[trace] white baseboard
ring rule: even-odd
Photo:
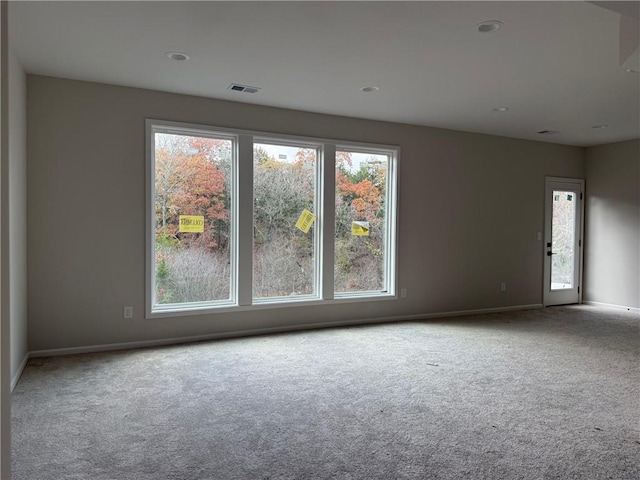
[[[417,320],[494,313],[542,308],[542,304],[532,304],[530,305],[523,305],[493,308],[447,312],[422,314],[341,321],[264,328],[260,329],[244,330],[203,335],[117,343],[43,350],[29,351],[29,358],[33,358],[101,352],[162,346],[238,337],[250,336],[273,333],[281,333],[335,327]]]
[[[10,391],[13,391],[19,380],[25,368],[30,357],[30,354],[31,353],[27,352],[24,357],[16,372],[13,375],[11,381],[10,387]]]
[[[601,302],[591,301],[585,301],[582,303],[590,305],[606,307],[625,310],[637,313],[640,313],[640,308],[638,308],[626,306]]]
[[[417,318],[439,318],[459,316],[472,315],[506,312],[511,311],[516,311],[536,309],[543,308],[543,304],[535,304],[501,307],[482,309],[468,310],[447,312],[428,314],[421,315]]]

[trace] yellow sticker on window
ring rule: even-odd
[[[352,227],[351,231],[353,236],[369,236],[369,222],[359,221],[353,221],[352,223]]]
[[[317,216],[306,209],[304,209],[295,225],[297,228],[305,233],[307,233],[314,222],[316,217]]]
[[[204,216],[197,216],[179,215],[179,232],[191,232],[200,233],[204,232]]]

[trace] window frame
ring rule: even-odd
[[[145,173],[146,188],[145,197],[146,220],[145,247],[145,319],[198,315],[297,306],[312,306],[343,303],[397,300],[398,170],[400,155],[400,146],[357,142],[238,129],[164,120],[145,119],[146,166]],[[160,307],[154,304],[155,296],[155,132],[233,139],[230,223],[231,263],[230,300],[219,301],[169,304]],[[318,156],[316,170],[316,211],[314,249],[316,248],[314,279],[316,294],[296,297],[273,297],[257,300],[253,298],[253,201],[253,143],[269,143],[318,148]],[[345,292],[334,294],[335,200],[335,151],[352,151],[387,155],[389,159],[385,197],[385,291]]]
[[[399,148],[391,148],[387,145],[383,148],[373,148],[369,145],[359,146],[354,142],[335,144],[335,152],[339,151],[344,152],[385,155],[388,157],[387,174],[385,189],[385,217],[384,270],[384,285],[382,290],[343,292],[334,293],[334,299],[353,298],[369,298],[387,293],[396,294],[397,271],[396,266],[397,246],[397,218],[398,214],[397,203],[397,168],[399,153]],[[391,216],[386,212],[390,204],[392,208]],[[335,166],[335,154],[334,156],[334,168]],[[335,230],[333,234],[335,240]]]
[[[253,136],[253,147],[257,144],[265,145],[286,146],[313,149],[316,151],[316,162],[314,174],[314,207],[316,216],[313,233],[314,261],[314,272],[313,277],[314,293],[305,295],[268,297],[256,297],[252,295],[252,306],[258,305],[281,304],[296,299],[303,301],[310,301],[322,299],[322,262],[319,260],[322,252],[322,223],[321,215],[324,210],[323,206],[323,168],[324,164],[323,157],[324,144],[320,142],[313,142],[288,139],[278,138],[271,136]],[[254,199],[255,191],[252,184],[252,202]],[[252,215],[252,219],[255,218],[255,210]],[[252,250],[252,259],[254,252],[253,247]],[[253,280],[252,282],[252,292],[253,290]]]
[[[216,310],[226,307],[235,307],[238,303],[238,259],[239,253],[237,241],[233,240],[237,235],[237,222],[232,219],[239,217],[238,204],[238,189],[236,183],[238,163],[238,135],[233,131],[226,129],[208,128],[204,126],[192,126],[175,122],[147,121],[146,127],[147,145],[147,167],[146,171],[147,191],[147,220],[145,253],[146,257],[146,316],[154,315],[172,316],[184,312],[188,312],[208,310]],[[156,283],[155,268],[155,232],[156,228],[155,207],[156,190],[155,185],[155,133],[191,136],[199,136],[232,141],[232,153],[231,166],[233,187],[230,196],[231,207],[229,212],[230,220],[230,265],[229,298],[222,300],[163,304],[160,308],[155,302]]]

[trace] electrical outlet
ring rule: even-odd
[[[402,288],[400,291],[400,294],[401,298],[406,298],[407,296],[407,290],[406,288]]]
[[[123,318],[125,319],[129,319],[133,318],[133,307],[131,306],[124,306],[123,309]]]
[[[506,282],[502,282],[501,285],[501,290],[502,292],[506,292],[507,288],[507,286]]]

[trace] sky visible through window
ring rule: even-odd
[[[266,150],[265,151],[279,161],[291,163],[296,162],[296,154],[300,148],[298,147],[280,145],[266,144],[263,143],[259,145]],[[360,170],[361,166],[370,164],[372,161],[386,162],[387,156],[374,154],[353,152],[351,155],[352,165],[344,165],[350,172],[354,173]]]

